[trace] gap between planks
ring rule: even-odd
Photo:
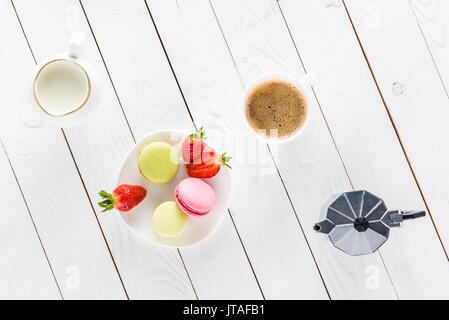
[[[290,196],[281,174],[278,168],[278,164],[277,164],[273,155],[271,149],[267,143],[266,145],[268,150],[271,158],[274,164],[282,185],[299,226],[301,232],[304,238],[318,272],[321,280],[329,299],[332,300],[332,298],[327,287],[316,259],[312,249],[308,240],[305,234],[304,230]],[[218,26],[230,56],[236,72],[240,80],[242,87],[245,88],[245,85],[238,70],[236,63],[231,51],[227,40],[225,36],[221,25],[216,14],[216,12],[212,4],[211,0],[209,0],[209,4],[213,13]],[[350,182],[352,186],[352,182],[350,181]]]
[[[315,91],[311,85],[312,90],[327,128],[330,135],[335,148],[337,151],[338,155],[346,174],[349,183],[350,183],[352,190],[355,190],[352,180],[346,166],[344,162],[337,144],[327,119],[322,108],[321,104]],[[300,53],[294,40],[284,14],[280,6],[279,1],[276,1],[277,6],[281,14],[284,23],[288,31],[289,35],[301,64],[303,69],[307,74],[307,70]],[[398,294],[393,282],[389,271],[385,263],[382,255],[380,251],[377,252],[383,264],[391,284],[395,293],[397,299],[399,299]]]
[[[315,91],[312,85],[312,91],[319,107],[321,113],[324,120],[333,143],[338,154],[340,160],[344,169],[348,180],[351,186],[352,190],[355,190],[352,180],[346,166],[344,162],[337,144],[327,119],[322,108],[321,104]],[[284,14],[278,0],[276,2],[276,3],[279,10],[282,16],[285,25],[288,31],[289,35],[301,64],[305,72],[307,73],[307,70],[300,54],[289,27]],[[393,289],[395,293],[396,298],[399,299],[397,291],[393,282],[389,271],[386,265],[382,255],[380,251],[377,252],[381,260]]]
[[[102,228],[97,215],[94,208],[92,201],[88,192],[74,156],[69,143],[66,136],[64,129],[61,128],[61,131],[72,159],[77,172],[91,207],[103,238],[108,251],[112,261],[121,283],[122,287],[127,298],[129,301],[129,297],[122,278],[112,254],[108,243],[106,239]],[[34,54],[29,41],[27,37],[19,16],[15,6],[13,0],[10,0],[12,6],[14,10],[20,26],[24,37],[29,49],[35,64],[38,64]],[[50,267],[57,286],[63,300],[64,298],[62,292],[61,292],[59,284],[56,278],[42,242],[41,243],[43,249]],[[30,210],[28,210],[32,221],[37,233],[40,241],[40,237],[31,214]],[[19,187],[27,207],[28,209],[28,205],[22,192],[22,190],[19,185]],[[16,178],[17,183],[19,184],[18,179]],[[13,169],[14,176],[16,176],[14,171]],[[5,151],[6,154],[6,148]],[[9,162],[9,156],[8,159]]]
[[[179,91],[182,97],[185,106],[189,114],[191,120],[196,130],[198,129],[193,117],[189,108],[183,92],[180,85],[177,77],[164,45],[157,27],[153,18],[150,10],[148,5],[146,1],[144,1],[146,7],[151,20],[154,27],[157,35],[173,76],[176,82]],[[134,136],[125,112],[124,110],[108,68],[92,28],[88,17],[81,0],[79,2],[92,34],[103,63],[107,72],[110,81],[114,91],[116,97],[120,105],[123,114],[126,120],[127,124],[132,136],[134,143],[136,143],[136,140]],[[239,239],[250,267],[254,276],[259,289],[264,300],[266,300],[262,289],[246,250],[230,211],[228,208],[228,213],[230,217]],[[183,258],[180,250],[177,248],[178,254],[183,265],[195,295],[197,299],[199,299],[193,282]]]
[[[198,130],[195,122],[179,82],[167,52],[164,44],[161,37],[158,29],[151,13],[148,3],[144,0],[143,0],[147,9],[150,18],[154,27],[162,48],[165,55],[171,71],[175,80],[179,91],[182,97],[185,106],[188,112],[192,122],[196,130]],[[244,244],[241,238],[238,230],[231,213],[228,208],[228,213],[239,239],[241,245],[251,269],[252,272],[257,284],[263,298],[265,301],[265,296],[261,287],[258,279],[251,262],[248,255]],[[186,267],[184,263],[189,279],[191,279]],[[192,282],[192,287],[194,287],[193,284]]]
[[[278,174],[297,220],[301,231],[311,254],[324,286],[329,299],[333,300],[329,292],[314,254],[300,221],[297,213],[287,189],[284,183],[283,179],[269,147],[269,145],[267,145],[269,151]],[[312,85],[311,87],[312,91],[319,107],[320,111],[332,140],[334,146],[337,151],[338,156],[345,171],[347,179],[351,186],[352,190],[354,190],[353,184],[346,166],[342,158],[341,153],[338,147],[320,103],[320,102]],[[276,1],[277,6],[289,34],[290,40],[291,40],[303,69],[307,74],[307,70],[294,40],[287,22],[278,1]],[[240,79],[241,78],[236,66],[235,62],[221,27],[212,4],[210,0],[209,1],[223,37],[226,43],[228,50]],[[389,279],[395,293],[396,298],[399,299],[397,292],[388,269],[380,252],[378,253],[383,264]],[[243,81],[242,84],[244,86]]]
[[[386,111],[391,122],[407,162],[422,199],[424,203],[438,238],[442,247],[444,254],[449,261],[448,253],[443,243],[437,227],[433,218],[427,202],[420,185],[413,168],[410,160],[404,146],[398,130],[383,95],[375,75],[365,51],[356,29],[346,4],[344,0],[342,0],[348,18],[358,42],[375,84],[378,92],[384,105]],[[415,15],[415,20],[421,31],[421,29]],[[427,42],[425,42],[429,51],[430,52]],[[439,75],[438,69],[435,64],[436,69]],[[413,7],[412,9],[413,13],[414,13]],[[423,36],[423,37],[425,41],[425,37]]]
[[[406,152],[403,146],[398,132],[378,85],[375,77],[363,48],[351,19],[350,15],[346,7],[346,5],[343,0],[347,14],[352,25],[353,29],[365,58],[380,95],[384,104],[402,148],[405,155],[411,171],[415,180],[430,216],[435,229],[441,242],[441,239],[438,233],[438,231],[432,218],[426,201],[423,195],[419,184],[414,173]],[[125,118],[134,141],[135,143],[135,139],[122,106],[121,102],[116,90],[105,61],[101,52],[100,48],[98,44],[86,13],[82,4],[81,0],[78,0],[81,6],[86,19],[88,23],[89,27],[94,39],[101,57],[104,64],[117,99],[122,109],[123,114]],[[104,236],[103,231],[99,222],[83,180],[79,171],[77,164],[66,137],[64,131],[62,130],[65,139],[71,155],[90,203],[96,217],[98,224],[103,236],[118,274],[121,281],[127,297],[129,299],[126,289],[124,285],[121,277],[116,265],[108,244]],[[168,62],[172,71],[181,94],[192,121],[196,129],[196,125],[191,114],[187,103],[185,99],[177,78],[165,49],[165,48],[154,21],[147,3],[145,2],[150,16],[157,33],[165,54]],[[250,260],[246,252],[246,250],[238,232],[237,228],[232,218],[231,212],[228,212],[231,218],[235,228],[252,270],[258,285],[263,297],[265,298],[259,284],[259,282],[251,264]],[[352,182],[350,178],[345,165],[341,157],[340,152],[336,144],[333,136],[328,125],[326,118],[323,113],[320,105],[320,109],[329,131],[340,158],[344,167],[350,183],[352,187]],[[34,54],[31,48],[25,33],[14,5],[13,0],[10,1],[16,13],[17,18],[21,27],[28,46],[35,62]],[[196,293],[195,289],[181,255],[179,248],[178,250],[179,254],[196,296],[198,297]],[[300,222],[292,203],[290,201],[301,229],[314,259],[313,253],[306,238]],[[221,27],[216,16],[215,17],[216,19],[221,31],[227,47],[228,44],[221,29]],[[285,19],[281,8],[279,6],[279,9],[284,19],[284,23],[285,23],[289,32],[288,25]],[[291,38],[302,64],[301,57],[299,53],[295,43],[293,39]],[[29,213],[34,225],[34,222],[23,194],[22,194]],[[45,252],[45,248],[43,246],[41,241],[42,247],[47,258],[50,268],[52,269],[51,265]],[[20,186],[11,163],[10,164],[11,168],[13,172],[17,182]],[[290,199],[288,192],[284,184],[283,185],[289,199]],[[442,243],[441,243],[444,251],[447,258],[447,253]],[[314,91],[315,98],[319,105],[319,101]],[[315,263],[321,276],[321,273],[317,264],[315,260]],[[34,226],[37,234],[40,240],[39,234],[35,226]],[[233,63],[234,61],[228,46],[228,50],[232,58]],[[59,286],[55,277],[56,284],[59,290]],[[325,284],[323,279],[323,284],[328,292]],[[209,1],[213,11],[215,12],[212,5]],[[281,179],[282,180],[281,174],[277,171]],[[306,69],[303,63],[304,71]],[[237,72],[240,78],[240,75],[237,70]],[[277,165],[275,162],[276,167],[277,169]],[[271,155],[271,149],[270,152]]]
[[[12,164],[2,140],[0,136],[0,144],[5,153],[5,155],[15,180],[20,192],[22,198],[26,207],[29,216],[31,221],[37,237],[44,254],[46,260],[49,267],[57,288],[62,300],[64,300],[64,298],[58,282],[55,275],[54,271],[50,262],[46,251],[39,233],[34,220],[30,211],[28,203],[25,197]]]
[[[52,274],[54,280],[62,300],[64,300],[64,297],[62,293],[61,289],[57,280],[52,266],[48,257],[48,255],[44,246],[40,235],[35,223],[34,219],[32,215],[27,201],[25,197],[17,176],[8,154],[8,153],[4,144],[0,136],[0,144],[1,144],[8,162],[17,184],[21,195],[24,201],[26,208],[34,229],[38,238],[44,254]],[[12,0],[11,0],[11,4],[14,11],[20,27],[25,38],[26,42],[31,54],[34,61],[36,64],[36,59],[35,59],[33,51],[32,51],[21,22],[18,16],[18,14]]]
[[[442,77],[436,61],[425,36],[422,28],[416,13],[415,10],[414,6],[411,4],[411,0],[409,0],[408,3],[411,8],[413,14],[416,22],[418,26],[422,37],[426,45],[428,51],[440,80],[447,97],[449,98],[449,94],[445,84]]]
[[[79,3],[89,27],[90,31],[92,35],[104,66],[111,84],[116,98],[119,104],[126,122],[132,138],[134,143],[136,143],[135,137],[125,112],[123,108],[122,103],[117,92],[116,88],[111,76],[105,60],[97,40],[95,34],[91,25],[88,17],[81,0],[79,0]],[[176,248],[177,251],[185,271],[191,285],[194,293],[197,300],[199,299],[194,285],[183,258],[179,248]],[[117,268],[117,272],[118,272],[121,280],[120,274]],[[122,280],[123,287],[125,287]],[[99,225],[99,226],[101,230],[101,225]],[[127,295],[128,299],[129,299],[128,293]],[[189,113],[190,115],[190,111],[188,109]],[[196,129],[195,122],[194,124]],[[105,240],[107,242],[106,237]],[[165,47],[164,50],[165,53]],[[126,288],[125,291],[126,293]]]

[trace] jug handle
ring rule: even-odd
[[[85,33],[78,31],[74,31],[76,32],[73,32],[70,38],[68,48],[68,53],[71,57],[76,58],[80,58],[83,54],[85,48],[86,42],[86,38],[87,38]]]

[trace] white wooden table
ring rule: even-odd
[[[445,0],[334,0],[80,0],[0,0],[0,298],[83,299],[299,299],[373,299],[449,298],[449,123],[449,2]],[[259,168],[234,159],[234,192],[229,211],[216,233],[199,246],[183,249],[168,249],[148,244],[131,233],[116,214],[101,214],[96,204],[99,189],[112,190],[122,160],[135,141],[154,130],[175,128],[191,131],[202,124],[217,142],[218,132],[242,132],[240,96],[251,80],[267,72],[286,72],[299,77],[311,70],[319,80],[314,84],[310,106],[314,120],[305,134],[290,144],[263,146],[259,154],[274,171],[270,174],[261,174]],[[102,112],[80,127],[61,130],[47,127],[32,129],[23,127],[18,110],[30,85],[30,73],[37,60],[66,49],[67,40],[74,29],[89,34],[85,56],[97,69]],[[357,257],[348,256],[333,247],[326,236],[313,232],[312,225],[323,218],[321,207],[331,195],[354,189],[367,189],[385,199],[388,208],[429,210],[428,217],[405,224],[403,229],[393,230],[387,243],[375,254]]]

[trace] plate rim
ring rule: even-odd
[[[134,230],[131,227],[125,220],[122,215],[128,214],[120,211],[118,212],[120,223],[124,224],[129,231],[147,243],[152,243],[158,246],[166,248],[190,248],[198,245],[202,243],[210,237],[218,228],[223,222],[226,212],[230,215],[229,206],[232,198],[233,190],[233,177],[232,172],[229,172],[230,177],[229,194],[228,198],[226,202],[226,207],[225,212],[216,224],[204,238],[194,243],[186,245],[181,246],[177,246],[161,243],[150,238],[150,239],[144,237]],[[115,178],[115,184],[118,185],[121,171],[122,171],[131,154],[139,143],[157,134],[167,134],[176,133],[187,136],[190,135],[186,131],[177,129],[167,129],[163,130],[158,130],[152,131],[147,134],[143,137],[136,141],[127,153],[123,159]]]

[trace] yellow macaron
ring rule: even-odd
[[[152,142],[143,147],[139,152],[138,165],[139,170],[144,177],[151,182],[161,184],[168,182],[177,174],[180,162],[178,153],[172,146],[164,142],[158,141],[156,142]]]
[[[160,235],[164,237],[171,238],[177,237],[182,234],[187,227],[188,221],[188,217],[178,206],[175,201],[168,201],[161,204],[155,209],[152,220],[154,230]]]

